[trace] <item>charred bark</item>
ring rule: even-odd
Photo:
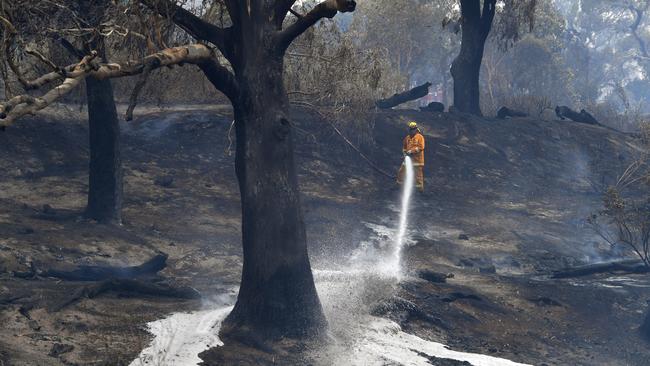
[[[429,82],[421,85],[413,88],[404,92],[395,94],[389,98],[383,99],[376,101],[377,107],[381,109],[389,109],[404,103],[421,98],[429,94],[429,88],[432,84]]]
[[[141,296],[144,295],[185,299],[197,299],[201,297],[200,293],[194,288],[184,286],[180,287],[175,287],[168,284],[143,281],[132,279],[110,279],[98,283],[81,287],[74,291],[70,296],[63,300],[48,307],[49,312],[57,312],[70,305],[84,298],[94,298],[102,294],[110,291],[133,294]]]
[[[288,112],[289,103],[282,76],[284,54],[293,40],[323,18],[332,18],[339,12],[353,11],[357,3],[352,0],[323,0],[289,26],[282,27],[282,21],[294,2],[276,2],[274,6],[267,6],[261,3],[251,3],[246,7],[238,2],[227,1],[226,5],[233,23],[227,40],[215,39],[226,51],[225,55],[232,66],[233,73],[211,64],[199,65],[216,88],[228,96],[234,107],[237,145],[235,166],[240,190],[242,209],[242,234],[244,261],[238,298],[233,310],[223,322],[221,332],[226,339],[263,339],[285,337],[318,337],[323,335],[327,324],[315,287],[307,249],[305,225],[301,208],[293,150],[293,129]]]
[[[120,150],[120,130],[111,81],[107,80],[98,80],[92,77],[86,77],[88,113],[90,158],[89,165],[89,188],[85,216],[101,222],[120,223],[123,192],[123,174]]]
[[[552,274],[552,278],[557,278],[555,279],[581,277],[594,274],[618,272],[629,273],[650,273],[650,267],[644,264],[639,260],[628,260],[630,261],[625,261],[605,263],[600,263],[582,266],[559,271],[557,271]]]
[[[481,11],[480,0],[461,0],[461,25],[462,35],[460,52],[453,62],[451,68],[451,72],[454,82],[454,107],[461,112],[482,115],[480,108],[480,93],[479,84],[480,70],[486,41],[491,29],[495,11],[496,0],[484,0],[482,14]]]
[[[428,106],[422,107],[420,107],[420,110],[424,112],[437,112],[439,113],[444,112],[444,104],[439,102],[432,102],[427,105]]]
[[[120,151],[120,132],[119,125],[111,81],[107,79],[102,80],[91,77],[86,77],[86,87],[88,114],[90,162],[89,163],[89,186],[85,216],[103,223],[121,223],[122,192],[122,167]],[[77,56],[95,51],[102,62],[106,62],[106,52],[103,38],[96,34],[83,37],[83,52],[76,52]],[[98,20],[104,16],[105,9],[103,4],[88,1],[80,3],[80,8],[93,26],[97,26]],[[74,53],[73,48],[68,51]]]
[[[316,292],[307,251],[306,232],[300,200],[293,150],[293,133],[288,114],[288,100],[282,81],[283,60],[281,56],[263,50],[260,40],[248,39],[250,53],[245,65],[246,73],[239,74],[237,78],[240,89],[239,98],[234,102],[237,146],[236,151],[236,172],[240,189],[242,208],[242,231],[244,262],[240,289],[235,307],[223,324],[222,333],[238,338],[256,335],[263,338],[319,336],[327,324]]]
[[[504,119],[508,117],[527,117],[528,115],[527,113],[511,109],[504,106],[500,108],[497,112],[497,116],[495,116],[499,119]]]
[[[82,266],[70,271],[64,271],[53,269],[43,271],[39,274],[44,277],[52,277],[72,281],[100,281],[110,279],[128,279],[155,274],[166,267],[167,254],[159,254],[140,265],[128,267],[100,266]]]
[[[566,106],[556,106],[555,110],[556,116],[562,120],[566,120],[564,119],[567,118],[575,122],[584,123],[594,125],[601,125],[590,113],[583,109],[579,112],[575,112],[570,108]]]

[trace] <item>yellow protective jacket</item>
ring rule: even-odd
[[[424,166],[424,158],[425,140],[422,134],[418,131],[412,138],[409,134],[403,139],[403,152],[405,153],[410,150],[413,152],[410,156],[411,156],[412,162],[414,166]]]

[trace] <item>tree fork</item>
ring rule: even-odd
[[[479,86],[480,70],[486,41],[491,29],[496,9],[496,0],[484,0],[482,14],[479,0],[461,0],[461,27],[462,35],[460,52],[452,63],[451,72],[454,82],[454,107],[461,112],[482,115],[480,108],[480,90]]]

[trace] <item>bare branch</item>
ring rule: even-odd
[[[197,64],[212,84],[214,87],[223,93],[234,103],[236,103],[239,95],[239,86],[232,72],[222,65],[219,62],[216,58],[211,58]]]
[[[29,48],[25,50],[25,53],[35,57],[45,64],[53,70],[58,70],[58,67],[50,60],[37,50],[36,50]]]
[[[292,101],[291,104],[304,107],[309,109],[313,111],[318,114],[321,119],[330,125],[333,129],[345,142],[349,146],[361,156],[361,158],[367,162],[370,167],[379,173],[389,178],[394,178],[394,176],[388,173],[383,170],[373,162],[356,146],[317,108],[310,103],[301,101]]]
[[[14,60],[15,56],[13,47],[12,47],[18,35],[16,28],[8,18],[4,16],[0,16],[0,20],[4,25],[7,32],[3,46],[7,65],[15,75],[17,79],[23,86],[23,87],[27,88],[27,82],[19,68],[16,64]]]
[[[65,49],[72,55],[78,58],[83,58],[83,52],[72,44],[71,42],[64,38],[60,38],[60,42]]]
[[[275,14],[274,15],[276,25],[280,30],[286,17],[289,12],[293,14],[300,19],[301,16],[291,8],[295,4],[296,0],[277,0],[275,6],[274,10]]]
[[[213,43],[229,60],[232,56],[232,51],[231,28],[221,28],[203,20],[182,7],[169,0],[140,0],[140,2],[155,11],[163,17],[168,17],[177,25],[198,40]]]
[[[292,9],[289,9],[289,12],[292,14],[297,18],[302,18],[303,16],[303,15]]]
[[[18,96],[11,99],[7,102],[0,104],[0,117],[5,117],[0,120],[0,126],[6,127],[13,123],[16,118],[33,113],[44,108],[60,98],[61,96],[66,94],[79,85],[81,78],[66,78],[62,84],[49,91],[41,97],[36,98],[26,95]],[[73,71],[86,72],[90,69],[92,60],[98,55],[95,51],[91,55],[87,56],[73,68]]]
[[[496,11],[496,0],[484,0],[483,5],[483,9],[481,19],[481,27],[484,29],[485,37],[487,37],[487,34],[491,28]]]
[[[325,0],[317,5],[310,11],[302,17],[298,18],[296,22],[278,33],[277,46],[280,52],[284,53],[289,46],[293,41],[295,39],[320,20],[324,18],[332,18],[339,12],[351,12],[355,10],[356,6],[356,2],[353,0]]]
[[[133,118],[133,112],[135,107],[137,103],[137,99],[142,89],[146,83],[152,69],[153,64],[147,64],[144,68],[142,73],[139,78],[132,92],[129,100],[129,104],[126,112],[125,119],[127,121],[131,121]]]
[[[144,57],[140,62],[112,63],[99,63],[95,61],[97,54],[96,50],[80,62],[62,69],[64,72],[54,72],[44,75],[31,84],[38,87],[59,80],[63,80],[62,84],[50,90],[41,97],[20,96],[0,104],[0,121],[0,126],[9,126],[22,116],[33,113],[44,108],[53,103],[72,90],[86,77],[92,77],[100,79],[116,78],[141,74],[148,68],[154,69],[166,66],[181,65],[185,63],[202,65],[210,62],[215,56],[213,50],[202,44],[195,44],[171,48]],[[221,77],[220,82],[225,83],[221,87],[226,90],[234,90],[236,85],[228,85],[235,80],[230,73],[227,78],[224,74],[229,70],[222,68],[226,71],[221,70]]]

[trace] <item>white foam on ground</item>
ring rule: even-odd
[[[195,366],[202,361],[197,355],[210,348],[224,345],[218,336],[219,330],[222,322],[232,309],[231,305],[210,310],[206,310],[187,313],[175,313],[166,318],[148,323],[148,330],[155,336],[150,345],[142,351],[136,359],[130,363],[130,366]]]
[[[325,361],[316,363],[324,365],[374,366],[393,365],[416,366],[431,366],[431,362],[427,357],[465,361],[475,366],[530,366],[505,359],[480,354],[455,351],[440,343],[428,341],[402,331],[399,325],[389,320],[377,317],[368,316],[357,319],[358,323],[351,326],[356,334],[355,339],[342,340],[327,351],[328,355]],[[210,348],[223,345],[218,336],[219,329],[223,320],[232,309],[232,305],[212,310],[199,311],[190,313],[176,313],[166,318],[149,323],[149,330],[154,336],[153,340],[129,366],[195,366],[201,362],[198,354]]]
[[[368,323],[363,327],[365,331],[346,354],[342,354],[332,365],[368,366],[393,365],[418,366],[430,366],[436,363],[426,357],[465,361],[475,366],[530,366],[505,359],[479,354],[454,351],[440,343],[428,341],[413,335],[403,332],[398,324],[386,319],[375,317],[370,317]]]

